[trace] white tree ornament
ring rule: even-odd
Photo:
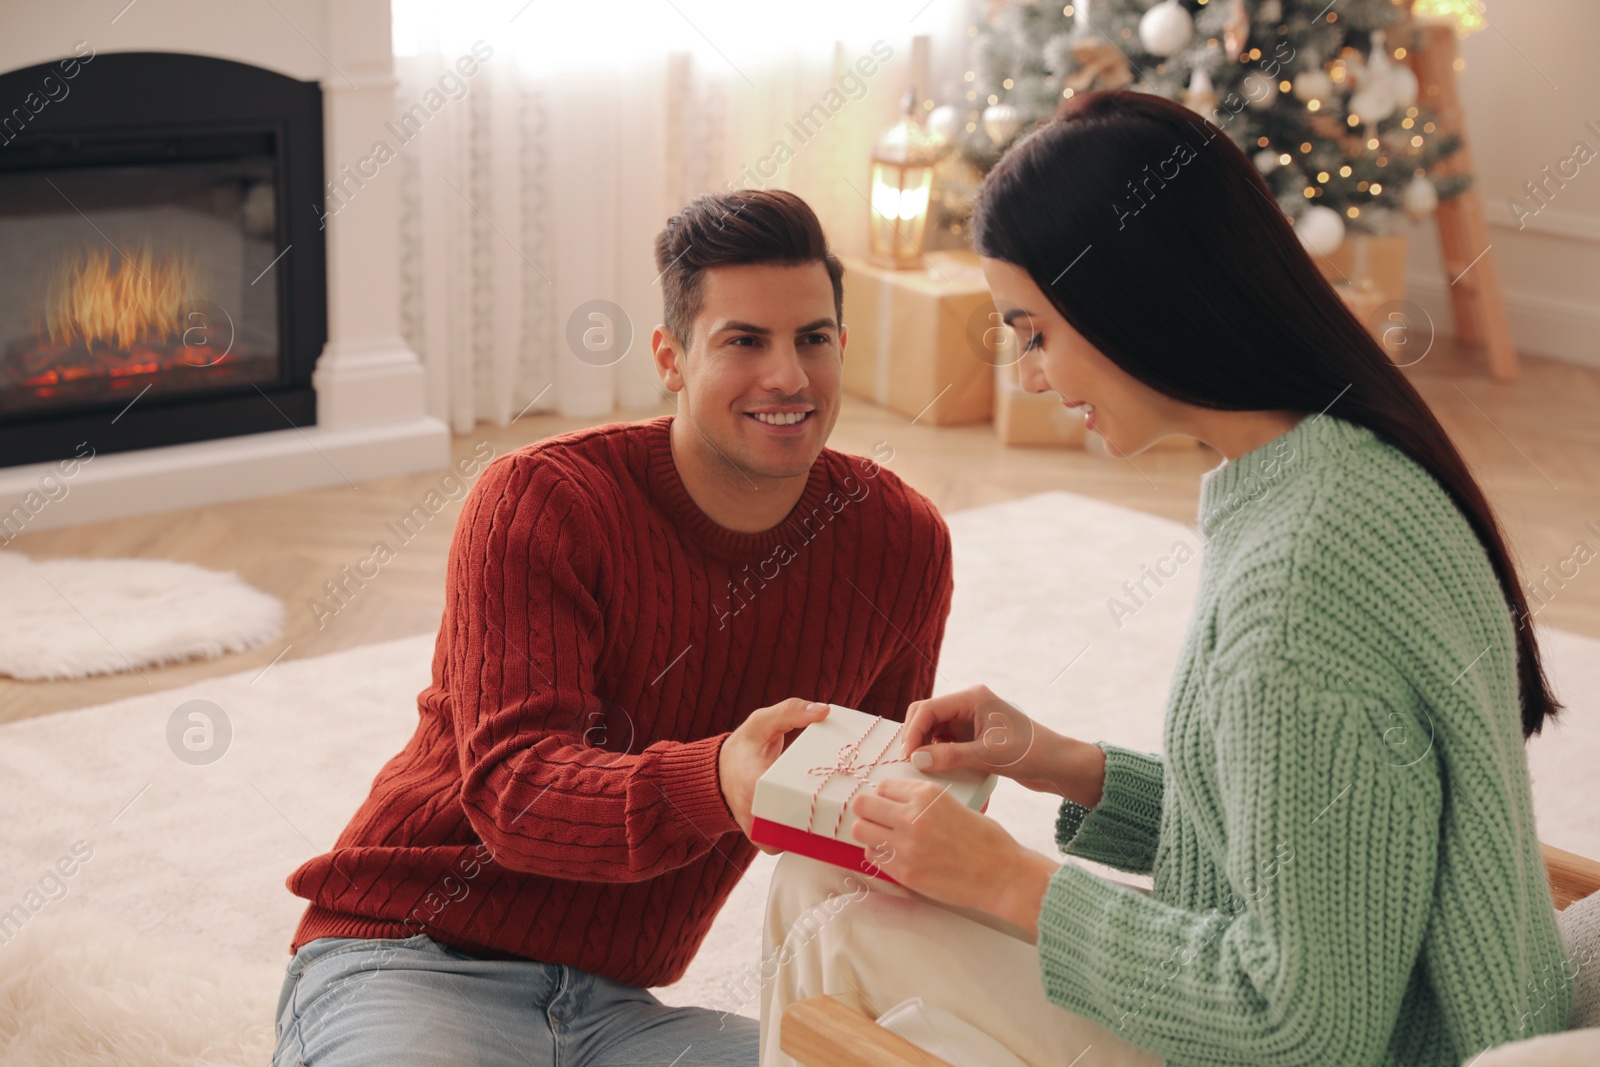
[[[1319,67],[1304,71],[1294,78],[1292,87],[1295,97],[1306,102],[1315,101],[1326,102],[1333,94],[1333,83],[1331,77]]]
[[[957,136],[961,122],[959,113],[954,106],[946,104],[934,109],[929,113],[926,126],[929,132],[942,141],[949,142]]]
[[[1361,74],[1357,89],[1351,96],[1348,105],[1350,111],[1364,123],[1378,123],[1393,115],[1398,106],[1398,95],[1395,89],[1395,69],[1388,54],[1384,32],[1372,31],[1370,58]]]
[[[982,121],[985,132],[997,147],[1002,147],[1007,144],[1020,127],[1021,117],[1015,106],[1004,103],[987,106],[982,115]]]
[[[1314,255],[1330,256],[1342,243],[1345,233],[1344,221],[1336,210],[1321,205],[1312,205],[1295,222],[1294,229],[1302,244]]]
[[[1416,104],[1419,96],[1419,86],[1417,76],[1408,66],[1400,65],[1393,68],[1391,74],[1391,84],[1394,90],[1397,108],[1408,109]]]
[[[1165,0],[1144,14],[1139,23],[1139,38],[1146,51],[1153,55],[1167,57],[1177,54],[1187,45],[1193,34],[1193,20],[1189,12],[1180,5],[1177,0]]]
[[[1404,210],[1413,220],[1420,221],[1431,215],[1438,206],[1439,198],[1436,188],[1426,174],[1416,174],[1408,184],[1404,192],[1403,201]]]
[[[1350,114],[1357,116],[1363,124],[1372,124],[1381,122],[1394,114],[1397,106],[1396,98],[1392,88],[1386,80],[1369,80],[1368,84],[1361,86],[1349,99],[1348,106]]]
[[[1216,110],[1218,101],[1213,82],[1204,68],[1197,67],[1193,73],[1185,95],[1184,104],[1191,110],[1203,116]]]

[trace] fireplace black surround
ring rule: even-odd
[[[316,417],[311,372],[327,338],[322,94],[319,85],[229,60],[180,53],[80,53],[76,57],[0,74],[0,467],[70,457],[84,441],[100,454],[313,425]]]

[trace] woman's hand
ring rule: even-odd
[[[1066,737],[1042,726],[980,684],[961,691],[910,704],[905,719],[904,751],[919,770],[938,772],[969,768],[1008,777],[1035,791],[1055,793],[1091,809],[1099,801],[1104,779],[1104,752],[1096,745]]]
[[[851,809],[857,817],[850,834],[865,847],[865,858],[905,887],[941,902],[986,911],[1037,935],[1037,918],[1050,877],[1059,867],[1054,861],[1017,843],[996,821],[965,806],[936,783],[889,778],[851,800]]]

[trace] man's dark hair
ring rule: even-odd
[[[702,272],[713,267],[742,264],[772,264],[790,266],[820,261],[827,270],[833,287],[836,318],[842,322],[843,265],[829,248],[820,221],[806,202],[791,192],[779,190],[740,190],[728,193],[698,195],[668,221],[656,240],[655,253],[663,292],[665,325],[686,349],[689,345],[692,324],[702,305]]]

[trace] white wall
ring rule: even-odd
[[[222,4],[205,0],[138,0],[124,11],[125,0],[103,0],[94,4],[25,3],[20,0],[0,0],[0,70],[8,71],[70,55],[77,41],[86,41],[96,52],[175,51],[218,56],[261,65],[304,80],[315,80],[333,72],[321,54],[330,52],[326,0],[275,0],[271,3]]]
[[[1600,367],[1600,192],[1600,157],[1587,164],[1520,230],[1509,200],[1529,201],[1521,186],[1572,155],[1574,143],[1581,140],[1600,155],[1600,135],[1584,126],[1591,121],[1600,130],[1600,65],[1594,57],[1595,42],[1600,39],[1600,5],[1591,0],[1486,0],[1489,26],[1460,43],[1467,69],[1460,75],[1468,135],[1517,345],[1520,351]],[[1446,334],[1452,330],[1435,226],[1430,221],[1413,229],[1409,276],[1412,292]]]

